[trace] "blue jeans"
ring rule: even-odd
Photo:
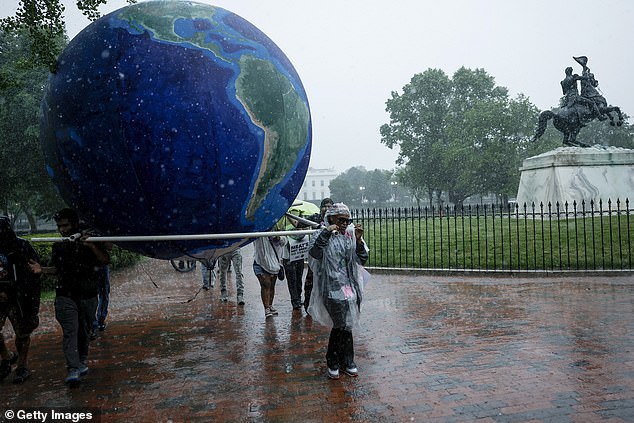
[[[238,249],[223,255],[218,259],[219,265],[219,278],[221,289],[221,294],[226,296],[227,290],[227,275],[230,264],[233,263],[233,268],[236,281],[236,288],[237,296],[242,296],[244,291],[244,286],[242,268],[242,255],[240,249]]]
[[[201,276],[203,287],[208,288],[213,288],[215,284],[216,276],[215,269],[216,261],[214,260],[209,267],[205,263],[201,263]]]

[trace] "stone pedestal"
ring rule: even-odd
[[[616,200],[620,199],[620,208],[625,210],[625,200],[629,199],[631,209],[634,198],[634,150],[597,145],[588,148],[574,147],[563,147],[526,159],[520,169],[521,177],[516,200],[521,209],[526,202],[529,211],[533,201],[538,209],[541,202],[546,206],[550,202],[554,207],[557,201],[562,206],[567,201],[571,210],[573,201],[577,201],[579,210],[583,199],[588,210],[592,199],[597,205],[599,200],[603,200],[603,207],[607,210],[607,201],[612,200],[612,208],[616,210]]]

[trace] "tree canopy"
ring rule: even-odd
[[[17,0],[18,6],[15,15],[0,19],[0,30],[7,33],[14,34],[21,33],[27,36],[30,55],[29,62],[36,67],[46,67],[53,73],[56,69],[56,61],[64,45],[58,42],[66,37],[66,29],[64,13],[65,8],[61,0]],[[91,20],[96,20],[101,16],[98,7],[107,3],[108,0],[76,0],[76,5],[81,12]],[[135,3],[137,0],[128,0],[128,3]]]
[[[523,95],[510,100],[507,88],[497,86],[493,77],[482,69],[473,70],[462,67],[455,72],[451,78],[440,69],[430,69],[420,74],[416,74],[400,93],[394,91],[386,103],[386,110],[390,116],[390,122],[381,127],[381,142],[391,148],[399,146],[398,163],[405,168],[400,172],[402,181],[419,192],[424,186],[431,200],[433,193],[446,192],[453,203],[459,205],[472,194],[492,193],[504,196],[514,195],[519,179],[519,166],[526,150],[526,145],[533,133],[538,111]]]
[[[39,120],[38,113],[49,70],[42,67],[32,67],[28,59],[29,55],[28,38],[25,34],[16,35],[0,31],[0,152],[0,204],[0,212],[14,216],[22,212],[26,213],[33,229],[35,216],[49,214],[62,204],[45,170],[44,157],[39,144]]]
[[[398,194],[397,187],[393,183],[396,181],[391,171],[376,169],[369,171],[361,166],[350,168],[332,180],[329,186],[331,197],[336,201],[342,201],[350,205],[365,207],[366,206],[384,206],[390,202],[394,202]]]

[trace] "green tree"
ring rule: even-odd
[[[386,110],[390,115],[390,123],[381,126],[380,131],[382,137],[381,142],[392,148],[399,146],[400,152],[396,163],[404,166],[403,174],[410,178],[400,180],[404,185],[415,191],[420,191],[421,187],[425,187],[430,192],[442,185],[441,165],[437,160],[435,151],[439,145],[445,144],[445,121],[450,111],[450,100],[452,89],[452,83],[445,73],[438,69],[429,69],[423,73],[414,75],[409,84],[403,87],[403,95],[393,91],[386,104]]]
[[[366,196],[369,203],[379,205],[386,204],[391,199],[392,195],[390,182],[392,177],[392,171],[376,169],[368,172],[367,179],[367,183]]]
[[[367,177],[368,171],[362,166],[357,166],[349,169],[339,175],[330,182],[329,187],[332,197],[335,202],[343,202],[349,204],[355,204],[360,205],[362,197],[366,197],[367,185]]]
[[[381,127],[381,141],[390,148],[398,145],[400,149],[398,163],[405,166],[399,177],[412,178],[401,182],[418,191],[425,186],[430,201],[434,193],[439,201],[442,192],[446,192],[450,201],[459,206],[471,195],[492,192],[506,197],[516,190],[519,179],[518,169],[522,155],[528,151],[525,146],[532,135],[537,117],[537,109],[522,95],[509,100],[507,88],[496,86],[494,78],[481,69],[472,70],[462,67],[456,71],[451,79],[441,70],[429,69],[423,73],[415,75],[403,89],[403,95],[393,92],[386,104],[386,109],[390,115],[390,123]]]
[[[29,62],[35,67],[47,67],[51,72],[55,72],[57,66],[56,61],[64,46],[58,42],[65,37],[66,27],[63,14],[65,9],[61,0],[17,0],[18,7],[14,16],[10,16],[0,20],[0,30],[12,34],[26,34],[30,55]],[[76,0],[76,4],[79,10],[92,21],[97,20],[101,15],[97,9],[101,5],[106,4],[108,0]],[[128,0],[128,3],[136,3],[136,0]]]
[[[335,202],[339,202],[343,199],[346,199],[348,201],[352,200],[356,201],[359,194],[359,190],[358,187],[353,187],[349,180],[340,175],[330,181],[329,188],[331,197]]]
[[[393,188],[391,184],[393,177],[392,171],[379,169],[368,171],[362,166],[358,166],[349,169],[339,175],[331,181],[329,187],[333,200],[337,202],[341,201],[349,205],[360,206],[384,206],[392,198]]]
[[[431,201],[433,193],[429,192],[426,186],[415,183],[414,181],[421,180],[421,176],[416,173],[419,169],[408,164],[395,170],[395,176],[396,180],[399,184],[399,189],[402,190],[404,186],[405,188],[416,202],[418,207],[421,207],[421,201],[427,197],[429,200],[429,208],[432,204]]]
[[[44,157],[39,144],[39,119],[38,114],[48,73],[48,69],[41,67],[33,67],[29,60],[28,37],[24,34],[14,34],[0,31],[0,148],[2,152],[0,156],[0,209],[3,213],[14,216],[25,212],[33,230],[37,229],[35,223],[37,216],[46,216],[63,204],[56,192],[45,170]]]
[[[599,144],[610,146],[626,148],[634,148],[634,127],[627,122],[628,116],[624,116],[625,121],[622,126],[612,126],[606,121],[592,121],[584,128],[580,132],[578,139],[590,145]]]

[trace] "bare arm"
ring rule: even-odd
[[[107,250],[108,246],[106,245],[103,249],[103,244],[99,245],[93,242],[85,242],[85,240],[91,236],[89,234],[85,234],[77,241],[91,249],[97,260],[98,264],[105,265],[110,264],[110,256]]]

